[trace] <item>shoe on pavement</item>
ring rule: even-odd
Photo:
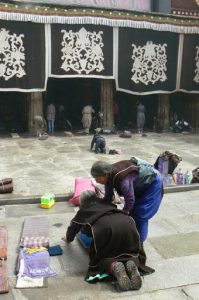
[[[129,279],[130,277],[131,286],[131,290],[139,290],[141,288],[142,284],[142,280],[136,265],[135,264],[132,260],[128,260],[130,261],[127,261],[126,266],[126,271],[128,275]]]
[[[131,289],[131,282],[126,272],[124,264],[121,262],[116,262],[113,268],[113,274],[116,278],[117,280],[117,284],[122,291],[127,291]]]

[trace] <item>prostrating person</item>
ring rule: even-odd
[[[92,150],[95,145],[95,152],[96,154],[103,153],[105,154],[106,152],[106,142],[104,137],[100,134],[101,130],[101,128],[96,128],[95,131],[96,132],[93,137],[91,142],[91,146],[90,149]]]
[[[95,192],[91,191],[84,191],[80,196],[80,209],[72,220],[67,230],[66,235],[63,239],[68,243],[73,241],[78,232],[82,232],[88,236],[92,237],[92,241],[89,248],[89,266],[85,280],[88,282],[92,282],[93,280],[106,278],[111,276],[116,282],[116,287],[123,291],[140,289],[142,282],[138,269],[139,262],[138,258],[140,246],[140,242],[139,235],[134,220],[124,212],[118,209],[115,205],[103,203],[97,196]]]

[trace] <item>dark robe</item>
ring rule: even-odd
[[[80,209],[72,220],[66,235],[69,242],[73,240],[75,236],[80,230],[93,238],[93,240],[89,249],[89,257],[90,259],[88,272],[87,276],[109,271],[110,264],[114,261],[126,261],[132,258],[139,267],[138,256],[140,248],[140,241],[138,232],[134,220],[122,211],[117,209],[115,206],[101,203],[96,205],[85,209],[81,208]]]

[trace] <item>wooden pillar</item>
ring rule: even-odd
[[[28,95],[29,108],[28,111],[28,128],[29,132],[34,132],[34,123],[33,125],[34,116],[39,115],[39,116],[43,116],[43,102],[42,93],[40,92],[33,92]]]
[[[169,129],[170,117],[169,113],[170,111],[170,102],[169,95],[167,94],[160,94],[158,98],[158,117],[161,119],[163,127],[163,130],[167,130]]]
[[[194,124],[191,125],[194,127],[195,134],[196,132],[198,135],[199,131],[199,117],[198,119],[199,113],[199,95],[197,94],[194,98],[193,112],[194,116]]]
[[[103,127],[113,127],[114,123],[113,104],[113,84],[112,80],[103,80],[102,78],[101,83],[101,110],[103,113]]]

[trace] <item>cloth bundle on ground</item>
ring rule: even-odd
[[[193,175],[191,182],[191,184],[195,183],[199,183],[199,167],[198,167],[192,171],[192,177]]]
[[[95,191],[95,189],[93,185],[92,186],[92,182],[91,178],[85,178],[79,179],[81,178],[76,178],[75,181],[75,189],[73,197],[69,200],[69,203],[73,205],[78,206],[80,205],[80,195],[83,191],[88,190]]]
[[[25,289],[28,288],[36,288],[40,287],[38,288],[46,287],[44,280],[46,278],[40,277],[42,278],[34,278],[22,275],[20,273],[17,275],[17,279],[16,288],[22,289],[25,288]]]
[[[132,135],[131,131],[125,130],[119,135],[119,137],[124,138],[131,138],[132,136]]]
[[[47,250],[39,251],[31,253],[27,253],[26,248],[22,248],[24,249],[20,249],[20,253],[18,257],[17,269],[17,273],[18,273],[23,276],[33,277],[35,278],[48,277],[57,275],[57,273],[52,270],[50,266],[50,256],[48,251]]]
[[[49,222],[47,217],[29,217],[25,218],[25,219],[21,236],[20,245],[22,247],[30,248],[34,246],[41,247],[49,247]]]
[[[47,137],[49,137],[47,133],[42,133],[44,134],[40,134],[38,138],[40,140],[45,140],[49,138]]]
[[[116,154],[121,154],[121,150],[119,149],[110,149],[109,152],[109,154],[113,155]]]
[[[5,226],[1,226],[0,229],[0,294],[7,293],[9,292],[8,277],[8,273],[7,264],[5,260],[7,259],[7,252],[8,236],[7,227]]]
[[[73,137],[73,133],[70,131],[64,131],[65,136],[68,137]]]
[[[13,182],[12,178],[6,178],[1,180],[0,181],[0,193],[2,194],[7,193],[11,193],[13,190]]]

